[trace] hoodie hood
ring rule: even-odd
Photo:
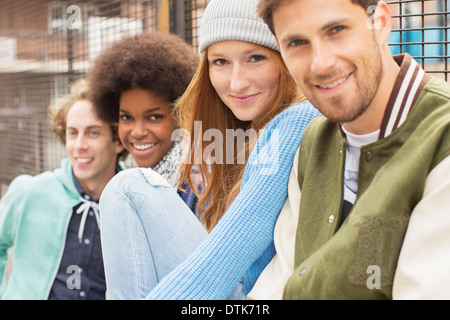
[[[53,173],[54,177],[62,184],[69,194],[73,197],[79,197],[79,193],[75,185],[75,183],[73,179],[73,173],[72,166],[71,162],[69,158],[64,158],[61,162],[61,167],[54,170]]]

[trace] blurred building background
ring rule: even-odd
[[[97,55],[112,42],[126,35],[149,32],[177,33],[197,50],[197,32],[202,14],[209,0],[4,0],[0,0],[0,196],[5,193],[9,184],[17,175],[26,174],[34,175],[46,170],[52,170],[60,165],[60,161],[66,154],[64,148],[57,142],[49,128],[47,117],[47,107],[56,99],[68,93],[69,85],[75,80],[84,76]],[[387,1],[392,9],[394,30],[390,39],[391,49],[394,54],[408,52],[418,61],[427,72],[448,81],[449,45],[449,0]]]

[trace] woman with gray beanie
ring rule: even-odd
[[[109,212],[108,205],[114,203],[116,215],[104,215],[101,220],[103,252],[109,299],[245,299],[259,275],[275,254],[273,234],[275,223],[287,197],[288,182],[293,161],[304,131],[308,123],[319,114],[305,99],[290,76],[278,50],[276,40],[267,27],[255,14],[258,0],[212,0],[204,12],[200,31],[199,48],[202,57],[196,73],[187,90],[174,107],[181,126],[188,132],[190,151],[182,166],[180,181],[188,183],[199,196],[197,219],[171,188],[166,187],[156,175],[144,186],[136,187],[137,181],[122,181],[119,174],[108,187],[113,191],[105,193],[101,200],[102,212]],[[226,139],[230,132],[244,133],[244,144],[240,145]],[[190,174],[197,169],[202,177],[202,190],[198,189]],[[258,140],[245,139],[249,132],[254,132]],[[117,197],[122,199],[119,211]]]

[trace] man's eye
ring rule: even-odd
[[[337,33],[345,29],[345,27],[343,26],[336,26],[338,27],[334,27],[332,30],[332,33]]]
[[[290,42],[288,46],[291,47],[297,47],[302,45],[306,42],[300,39],[296,39],[298,40],[294,40]]]

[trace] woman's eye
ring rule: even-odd
[[[228,62],[224,59],[215,59],[213,62],[213,64],[220,66],[224,65]]]
[[[162,119],[164,117],[161,115],[151,115],[150,118],[150,120],[154,120],[153,121]]]
[[[252,62],[257,62],[261,61],[265,59],[265,57],[261,55],[255,55],[251,57],[250,60]]]
[[[127,115],[120,115],[119,118],[121,120],[126,121],[131,119],[131,117]]]

